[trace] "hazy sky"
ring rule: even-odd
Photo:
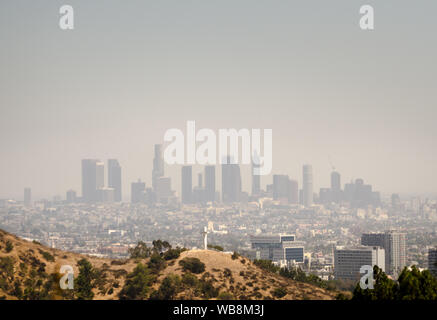
[[[13,197],[22,199],[23,187],[31,187],[35,198],[62,195],[71,187],[81,193],[81,158],[117,158],[123,168],[123,196],[130,195],[130,182],[142,177],[151,186],[153,144],[162,142],[165,131],[170,128],[185,129],[186,120],[195,120],[198,128],[273,128],[273,173],[284,173],[302,182],[302,164],[313,164],[315,190],[329,185],[330,158],[342,176],[342,183],[360,177],[382,192],[437,192],[437,186],[437,109],[436,18],[437,0],[340,1],[244,0],[103,1],[1,0],[0,6],[0,198]],[[359,9],[362,4],[373,4],[375,9],[375,30],[367,33],[358,27]],[[75,8],[75,31],[62,31],[59,27],[59,8],[65,3]],[[180,192],[180,168],[167,166],[166,170],[173,179],[173,189]],[[243,189],[250,190],[249,170],[244,168]],[[271,183],[271,177],[262,177],[262,184]]]

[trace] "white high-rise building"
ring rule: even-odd
[[[352,280],[358,280],[364,275],[360,273],[360,267],[368,265],[372,267],[376,265],[385,272],[385,250],[380,247],[359,246],[353,247],[348,247],[338,246],[334,251],[334,271],[335,279]]]

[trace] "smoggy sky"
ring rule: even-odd
[[[150,186],[154,143],[163,143],[164,132],[171,127],[185,130],[186,120],[195,120],[198,128],[273,128],[273,173],[287,174],[301,182],[303,163],[313,164],[315,190],[329,185],[330,159],[342,176],[342,183],[361,177],[381,192],[429,193],[437,191],[436,107],[437,43],[435,39],[437,2],[433,0],[340,1],[244,0],[102,1],[2,0],[0,7],[0,198],[13,197],[21,201],[24,187],[31,187],[35,198],[62,195],[71,188],[81,194],[81,158],[118,159],[123,168],[123,194],[129,196],[131,182],[141,178]],[[369,3],[375,8],[375,30],[366,32],[359,28],[359,7]],[[66,3],[75,9],[75,31],[62,31],[59,27],[59,8]],[[172,178],[173,189],[180,192],[180,166],[167,166],[166,171]],[[250,191],[249,168],[243,168],[243,189]],[[263,186],[272,180],[268,176],[261,179]],[[194,174],[193,185],[198,183]]]

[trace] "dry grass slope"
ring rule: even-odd
[[[181,253],[180,257],[174,260],[168,261],[166,268],[160,272],[153,288],[158,289],[164,278],[169,275],[174,274],[182,276],[184,272],[179,263],[184,258],[197,258],[205,264],[205,271],[195,277],[212,282],[214,287],[222,293],[226,293],[234,299],[279,299],[272,293],[280,288],[285,295],[279,298],[288,300],[303,299],[330,300],[335,298],[337,292],[328,291],[309,284],[294,281],[266,271],[254,265],[249,259],[242,257],[232,259],[231,254],[209,250],[189,250]],[[11,277],[7,276],[3,270],[0,271],[0,279],[7,279],[0,283],[0,296],[9,299],[17,299],[10,295],[10,289],[16,280],[22,284],[32,276],[31,270],[43,269],[44,273],[48,275],[58,273],[62,265],[70,265],[74,268],[75,278],[78,274],[77,262],[85,257],[101,275],[103,280],[93,290],[95,299],[118,299],[118,294],[123,286],[128,273],[132,272],[138,262],[147,263],[147,259],[131,259],[124,261],[97,258],[49,248],[36,243],[26,241],[15,236],[0,230],[0,260],[9,257],[13,262],[13,272]],[[176,295],[176,299],[200,299],[192,290],[185,289]],[[7,253],[7,242],[12,243],[13,249]],[[63,299],[62,295],[54,298]]]

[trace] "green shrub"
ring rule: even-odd
[[[170,249],[166,251],[163,256],[164,260],[170,260],[177,259],[180,255],[181,250],[179,249]]]
[[[193,273],[198,274],[203,273],[205,270],[205,264],[201,262],[198,258],[183,258],[185,259],[179,261],[179,263],[183,268],[184,271],[189,271]]]
[[[150,298],[152,300],[170,300],[174,299],[181,288],[181,280],[179,276],[177,275],[168,275],[162,282],[158,290],[153,292]]]
[[[182,282],[185,286],[190,287],[195,287],[198,285],[199,281],[195,275],[194,274],[187,272],[189,273],[184,273],[182,276]]]
[[[40,254],[43,256],[46,261],[53,262],[55,261],[54,256],[52,255],[48,252],[41,250],[39,250]]]
[[[282,287],[279,287],[275,289],[271,292],[273,296],[277,298],[281,298],[285,296],[287,293],[286,289]]]
[[[259,267],[263,269],[273,273],[277,273],[280,269],[279,267],[274,265],[271,260],[254,260],[254,264]]]
[[[11,278],[14,276],[14,259],[11,257],[0,257],[0,276],[3,275],[4,275]]]
[[[152,273],[157,274],[166,267],[166,263],[165,261],[159,254],[155,253],[156,254],[152,254],[148,263],[148,267],[151,271]]]
[[[204,298],[208,299],[215,298],[218,296],[219,292],[219,290],[213,286],[212,281],[210,280],[206,281],[202,281],[200,284],[200,289],[204,297]]]
[[[146,298],[149,292],[151,284],[153,283],[154,279],[150,272],[146,266],[140,263],[136,267],[133,272],[127,275],[125,284],[119,294],[120,300],[141,300]]]
[[[132,248],[129,249],[130,257],[132,259],[138,259],[136,258],[142,259],[150,257],[151,253],[152,253],[152,249],[147,247],[146,243],[142,241],[139,241],[136,247]]]
[[[11,241],[8,240],[6,243],[6,245],[5,249],[6,253],[10,253],[13,249],[14,247]]]

